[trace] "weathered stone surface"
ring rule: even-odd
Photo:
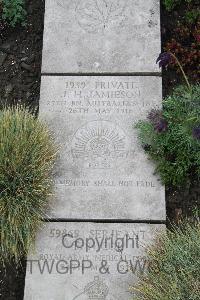
[[[91,72],[97,73],[106,72],[110,73],[117,72],[149,72],[158,71],[155,61],[161,49],[160,38],[160,0],[54,0],[47,0],[46,5],[43,55],[43,64],[42,71],[46,73],[84,73]]]
[[[101,300],[132,300],[134,295],[129,292],[129,288],[137,282],[138,276],[147,271],[149,262],[145,253],[145,246],[150,245],[153,241],[154,234],[158,231],[165,230],[165,225],[131,224],[123,224],[77,223],[50,223],[39,233],[36,245],[36,250],[34,254],[30,255],[27,264],[26,284],[24,300]]]
[[[55,218],[99,219],[165,220],[165,205],[164,188],[154,174],[154,167],[145,154],[138,142],[137,133],[134,125],[139,119],[144,118],[152,108],[160,107],[162,95],[160,77],[103,76],[43,76],[41,88],[40,111],[40,117],[48,122],[55,134],[57,142],[60,146],[60,153],[54,175],[55,185],[55,195],[52,201],[52,208],[48,215]]]

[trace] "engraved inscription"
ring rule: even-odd
[[[80,0],[76,8],[76,16],[79,26],[89,33],[93,33],[102,32],[109,29],[118,27],[122,27],[127,17],[126,14],[126,9],[127,5],[126,1],[122,0]]]
[[[73,180],[68,178],[61,177],[53,180],[54,184],[60,185],[64,185],[68,187],[115,187],[128,188],[149,189],[156,189],[157,187],[156,182],[153,182],[141,180],[131,181],[133,180],[126,180],[126,179],[117,181],[110,179],[101,179],[93,180],[81,179],[77,179]]]
[[[91,282],[86,285],[83,292],[79,293],[78,295],[73,298],[73,300],[77,299],[82,295],[84,294],[87,295],[87,300],[94,300],[98,299],[105,300],[107,299],[107,295],[109,294],[109,289],[107,285],[98,277],[100,276],[95,276],[94,279],[95,280]]]
[[[122,115],[132,115],[136,112],[146,111],[153,107],[156,109],[157,105],[157,99],[153,97],[147,101],[143,96],[142,91],[144,87],[142,83],[131,81],[109,80],[111,81],[95,81],[89,82],[88,80],[82,81],[77,80],[64,82],[65,84],[62,96],[58,99],[54,99],[47,101],[48,110],[54,112],[64,112],[73,115],[89,115],[94,113],[98,115],[109,115],[113,114]]]
[[[128,149],[128,139],[123,130],[117,125],[108,121],[103,121],[93,121],[78,129],[74,136],[72,143],[72,155],[75,161],[84,168],[101,169],[113,168],[115,166],[126,157],[126,153]]]

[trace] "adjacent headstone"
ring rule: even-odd
[[[147,272],[149,266],[149,262],[145,252],[145,246],[152,244],[154,235],[156,231],[164,230],[164,226],[144,224],[111,224],[85,223],[52,223],[47,224],[47,227],[40,232],[36,245],[36,253],[31,255],[28,260],[27,265],[25,300],[123,300],[129,300],[133,299],[133,295],[129,290],[137,281],[139,276]]]
[[[46,120],[55,134],[57,142],[60,146],[60,154],[54,176],[55,186],[55,193],[52,203],[52,209],[49,215],[54,218],[89,219],[164,220],[165,220],[165,202],[164,189],[154,172],[154,168],[138,141],[137,130],[133,127],[140,119],[144,119],[152,108],[160,108],[162,96],[160,77],[102,76],[43,76],[42,81],[40,107],[40,117]]]
[[[43,59],[43,64],[42,69],[43,73],[103,73],[152,72],[159,71],[155,63],[155,59],[160,51],[161,46],[160,37],[160,0],[56,0],[47,0],[45,4],[46,8],[44,34]]]

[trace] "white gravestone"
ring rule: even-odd
[[[116,73],[139,72],[159,72],[158,68],[155,63],[156,58],[161,49],[160,34],[160,0],[55,0],[45,0],[46,7],[44,33],[43,60],[42,73]]]
[[[101,76],[45,76],[42,78],[40,108],[40,117],[46,120],[55,134],[57,142],[60,146],[60,152],[54,176],[55,186],[55,193],[52,200],[49,215],[54,218],[83,219],[112,219],[147,220],[165,220],[165,202],[164,189],[159,180],[154,174],[154,168],[138,141],[137,132],[134,126],[140,119],[144,119],[152,108],[159,108],[162,104],[161,77]]]
[[[158,231],[164,230],[164,225],[134,224],[123,224],[81,223],[77,222],[73,223],[52,223],[47,224],[49,225],[39,233],[36,245],[36,252],[29,256],[27,264],[26,287],[24,300],[123,300],[133,300],[133,295],[130,291],[130,287],[134,285],[137,281],[139,276],[147,272],[151,262],[148,259],[145,252],[145,246],[152,244],[154,234]]]

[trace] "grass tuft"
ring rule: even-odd
[[[198,224],[193,225],[185,224],[179,228],[174,228],[173,231],[168,231],[166,235],[159,236],[159,238],[155,246],[148,249],[148,256],[151,263],[147,274],[143,276],[138,284],[131,289],[135,295],[134,300],[200,300],[200,271],[199,273],[200,265],[200,225]]]
[[[52,137],[46,125],[32,115],[26,108],[17,106],[16,108],[4,108],[0,113],[0,236],[1,240],[0,249],[0,263],[10,262],[13,258],[17,264],[21,257],[26,254],[33,244],[37,230],[41,224],[41,220],[45,215],[45,211],[48,201],[48,197],[52,190],[52,182],[51,173],[57,151]]]

